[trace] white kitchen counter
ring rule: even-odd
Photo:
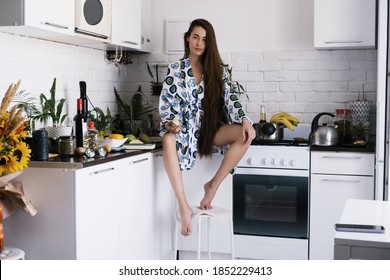
[[[390,201],[384,201],[363,200],[353,199],[349,199],[346,203],[340,222],[340,223],[355,224],[364,224],[383,225],[385,228],[385,233],[369,233],[347,232],[336,232],[334,242],[334,259],[379,259],[390,260]]]

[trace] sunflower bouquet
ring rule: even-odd
[[[0,177],[6,175],[22,170],[27,167],[31,155],[31,151],[28,145],[24,141],[28,133],[26,129],[26,121],[23,114],[24,110],[22,107],[18,109],[16,105],[9,110],[7,110],[16,93],[21,81],[19,80],[15,85],[11,84],[8,89],[2,101],[0,108]]]

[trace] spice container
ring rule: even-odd
[[[71,136],[61,136],[58,143],[59,147],[59,154],[62,156],[70,156],[75,154],[76,145],[75,144],[75,138]]]
[[[352,121],[351,110],[349,109],[336,109],[335,124],[338,133],[339,145],[352,144]]]

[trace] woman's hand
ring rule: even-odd
[[[166,122],[164,126],[165,126],[165,127],[169,132],[173,134],[177,134],[181,133],[182,129],[181,130],[181,125],[180,123],[176,124],[175,125],[174,121],[170,121]]]
[[[256,136],[256,132],[255,130],[248,120],[249,119],[245,119],[247,118],[243,119],[242,126],[243,142],[247,143],[251,143],[252,141]]]

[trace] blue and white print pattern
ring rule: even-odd
[[[159,102],[159,108],[161,120],[161,130],[160,135],[162,138],[167,131],[164,126],[166,122],[177,118],[182,125],[182,132],[179,134],[175,134],[178,157],[181,170],[190,170],[194,166],[197,155],[197,142],[199,137],[201,124],[200,120],[203,113],[201,102],[204,96],[204,83],[203,78],[197,86],[192,70],[189,59],[187,58],[169,65]],[[242,106],[230,85],[226,69],[223,66],[224,95],[225,99],[225,112],[227,123],[242,123],[244,117],[248,119],[245,115]],[[225,147],[213,147],[213,153],[219,153],[223,151]]]

